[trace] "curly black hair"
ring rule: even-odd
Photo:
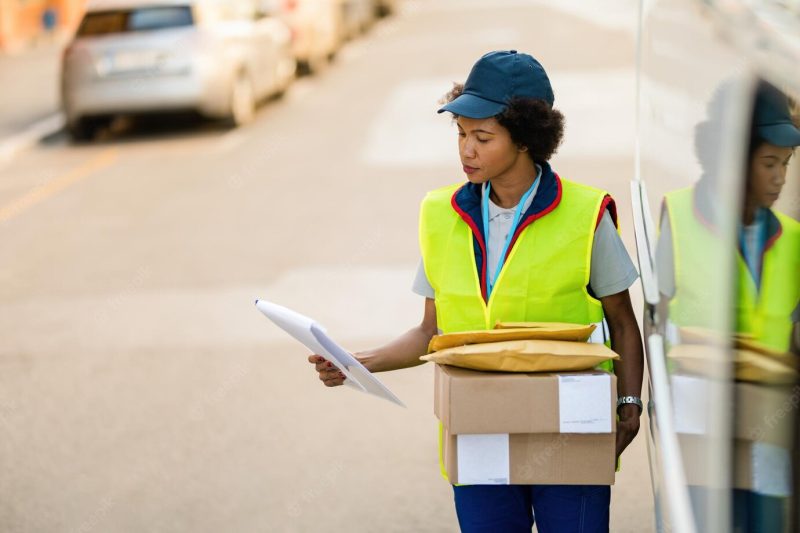
[[[527,148],[527,153],[536,164],[548,161],[556,152],[563,139],[565,123],[564,115],[559,110],[552,108],[545,100],[529,98],[515,98],[510,100],[505,110],[494,117],[498,123],[509,131],[512,141],[519,146]],[[456,82],[453,87],[443,98],[443,103],[449,103],[462,94],[464,85]]]

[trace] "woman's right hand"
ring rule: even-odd
[[[346,379],[343,373],[332,363],[321,356],[316,354],[313,354],[308,357],[309,362],[315,365],[315,369],[319,374],[319,378],[326,386],[331,387],[342,385]]]

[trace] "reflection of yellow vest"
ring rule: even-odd
[[[724,257],[721,240],[714,232],[709,223],[701,221],[698,214],[694,210],[694,186],[669,192],[665,197],[665,201],[672,239],[673,265],[675,293],[669,304],[669,320],[680,327],[691,326],[718,331],[726,326],[720,322],[720,292],[729,290],[721,276],[722,271],[718,262],[720,257]]]
[[[756,287],[754,280],[740,254],[736,254],[738,289],[736,300],[736,332],[752,334],[756,340],[776,350],[785,351],[789,349],[792,327],[791,315],[800,300],[800,223],[783,214],[773,210],[781,225],[781,232],[764,253],[760,289]],[[676,294],[670,304],[670,319],[678,325],[707,327],[719,310],[714,307],[719,298],[715,296],[713,281],[720,271],[715,259],[727,255],[721,253],[719,240],[710,228],[702,223],[694,211],[694,187],[668,193],[666,200],[672,233]]]
[[[587,290],[590,278],[592,244],[597,222],[606,192],[561,179],[562,197],[556,208],[523,229],[501,270],[488,302],[483,299],[480,279],[475,262],[472,229],[451,206],[451,200],[459,185],[451,186],[429,192],[422,204],[420,223],[420,242],[426,274],[435,292],[438,327],[445,333],[472,330],[492,329],[497,322],[549,321],[587,324],[602,322],[603,314],[601,302],[590,296]],[[441,423],[440,425],[440,463],[443,475],[447,479],[442,460]],[[603,367],[612,371],[613,365],[609,362]]]
[[[737,332],[751,334],[756,340],[776,350],[789,351],[793,324],[791,316],[800,299],[800,223],[781,213],[773,211],[781,225],[781,232],[764,253],[761,275],[761,285],[758,289],[741,256],[737,257],[739,280],[737,308]]]

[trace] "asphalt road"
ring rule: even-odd
[[[355,351],[388,341],[420,320],[424,301],[409,290],[418,259],[417,230],[418,205],[426,190],[462,180],[453,125],[434,111],[452,81],[463,80],[475,59],[490,49],[513,48],[534,53],[551,73],[558,107],[567,114],[567,140],[552,164],[562,176],[608,189],[616,197],[629,250],[634,253],[628,191],[633,169],[635,2],[609,2],[595,13],[582,2],[558,2],[558,10],[533,1],[408,0],[400,13],[342,51],[336,63],[320,76],[299,80],[282,100],[266,103],[254,124],[236,131],[179,117],[119,127],[91,145],[72,145],[61,135],[48,139],[0,167],[0,529],[5,532],[457,531],[451,489],[438,475],[435,420],[432,413],[432,368],[426,366],[379,376],[408,406],[407,410],[344,388],[325,390],[305,360],[306,351],[290,342],[252,306],[256,297],[274,300],[317,318],[344,345]],[[626,454],[612,494],[612,532],[652,531],[653,509],[643,422],[640,437]],[[641,300],[638,284],[633,292],[637,310]]]

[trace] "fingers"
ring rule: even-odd
[[[332,363],[323,357],[316,354],[313,354],[308,357],[309,362],[315,365],[315,369],[319,374],[319,378],[326,386],[330,387],[342,385],[346,379],[344,374]]]
[[[342,373],[337,369],[332,370],[319,372],[319,378],[325,385],[329,387],[342,385],[346,379],[343,373]]]
[[[329,369],[334,368],[333,364],[331,363],[321,356],[313,354],[308,357],[308,361],[313,364],[315,364],[315,369],[319,372]]]
[[[323,380],[323,382],[326,387],[330,387],[341,386],[344,384],[345,378],[343,377],[339,377],[329,380]]]
[[[319,372],[334,370],[338,370],[338,368],[334,366],[331,362],[324,360],[322,361],[324,362],[320,362],[315,365],[315,369]]]

